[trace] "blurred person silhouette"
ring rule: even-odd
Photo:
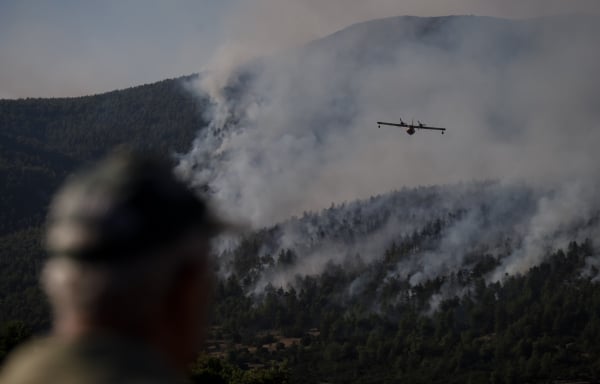
[[[226,225],[214,215],[208,205],[174,176],[168,163],[160,158],[128,151],[117,152],[88,169],[69,178],[53,199],[49,211],[46,231],[46,246],[49,256],[42,273],[42,284],[53,311],[53,328],[50,336],[24,345],[11,355],[0,374],[0,384],[65,383],[175,383],[184,381],[185,368],[194,357],[203,338],[211,296],[212,272],[209,257],[209,245],[211,238],[226,229]]]

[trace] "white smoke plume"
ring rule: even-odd
[[[451,226],[435,249],[420,250],[419,256],[400,261],[395,272],[415,284],[458,269],[469,263],[469,250],[483,244],[496,244],[499,254],[503,236],[512,236],[509,253],[489,280],[496,281],[506,274],[522,273],[540,262],[547,247],[562,246],[571,239],[597,234],[598,230],[584,225],[599,209],[597,145],[600,141],[600,86],[597,74],[600,62],[597,19],[581,15],[516,21],[473,17],[428,18],[401,17],[359,24],[308,45],[281,50],[284,43],[298,43],[323,31],[320,20],[299,32],[274,36],[268,57],[256,59],[252,43],[227,46],[195,84],[189,85],[202,97],[210,100],[209,127],[201,130],[191,152],[183,157],[177,170],[195,185],[208,188],[230,216],[248,219],[257,228],[275,224],[295,215],[405,187],[490,179],[500,180],[508,187],[484,194],[492,216],[469,212]],[[357,243],[341,239],[310,245],[307,221],[285,223],[279,246],[303,251],[295,268],[264,275],[261,284],[287,285],[298,274],[319,274],[329,262],[340,264],[357,253],[367,260],[380,257],[395,236],[422,227],[424,218],[445,209],[438,206],[435,211],[422,208],[423,214],[388,219]],[[422,131],[411,137],[391,127],[377,129],[376,120],[395,120],[400,116],[449,127],[446,136]],[[477,205],[463,199],[478,195],[457,192],[455,196],[440,195],[438,204],[468,208]],[[533,200],[512,196],[511,187],[527,184]],[[488,216],[503,223],[481,223]],[[299,16],[307,9],[297,5]]]

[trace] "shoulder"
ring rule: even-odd
[[[181,382],[176,374],[167,368],[165,364],[141,347],[136,348],[118,340],[104,339],[92,339],[69,343],[53,338],[47,338],[31,342],[20,348],[10,356],[0,373],[0,384],[74,383],[126,383],[133,382],[156,383],[177,383]]]
[[[65,346],[53,339],[48,338],[31,341],[20,347],[10,355],[0,371],[0,384],[36,383],[35,378],[44,372],[44,375],[50,375],[60,361],[63,369],[67,362],[64,359]]]

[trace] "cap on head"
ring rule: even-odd
[[[184,234],[192,230],[203,236],[211,237],[224,230],[224,224],[213,215],[206,203],[174,176],[168,163],[156,157],[132,152],[117,152],[89,169],[70,177],[52,201],[48,216],[46,246],[51,255],[69,257],[83,261],[98,262],[114,262],[134,259],[149,251],[171,244]]]

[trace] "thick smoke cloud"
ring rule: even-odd
[[[322,208],[333,202],[362,198],[403,186],[445,183],[484,178],[521,179],[541,183],[594,179],[597,174],[595,147],[600,135],[598,131],[600,90],[593,80],[600,56],[595,36],[571,26],[569,19],[557,21],[507,22],[483,19],[455,18],[442,20],[412,19],[386,20],[370,25],[361,25],[299,51],[294,51],[243,72],[231,72],[228,87],[211,88],[213,79],[210,75],[198,84],[200,92],[207,92],[215,103],[211,129],[203,132],[191,154],[183,161],[182,170],[197,162],[193,177],[198,184],[209,183],[219,197],[243,216],[260,225],[270,224],[306,210]],[[449,126],[446,137],[423,132],[410,138],[397,129],[376,129],[376,120],[394,120],[401,114],[405,119],[415,117],[432,124]],[[388,33],[401,35],[399,44]],[[197,161],[207,156],[211,158],[210,164]],[[438,32],[427,33],[426,28],[440,28]],[[429,45],[419,39],[434,39]]]
[[[522,273],[540,262],[547,248],[599,233],[594,227],[579,225],[590,220],[599,208],[597,144],[600,140],[600,87],[595,76],[600,63],[597,20],[579,15],[518,21],[468,17],[438,18],[393,18],[357,25],[303,47],[280,51],[264,59],[255,59],[237,64],[233,55],[225,55],[231,60],[206,73],[190,88],[213,103],[209,115],[211,126],[201,131],[192,151],[183,157],[178,171],[197,186],[208,187],[230,216],[248,218],[255,227],[270,225],[306,211],[325,208],[331,204],[363,198],[407,186],[456,183],[463,181],[497,179],[508,185],[528,184],[535,198],[523,209],[509,193],[489,198],[499,226],[481,226],[482,216],[472,212],[453,225],[436,249],[430,249],[398,265],[396,272],[415,284],[458,269],[468,263],[466,250],[478,244],[482,236],[489,236],[492,243],[507,233],[518,239],[490,279],[495,282],[507,274]],[[317,274],[330,262],[341,264],[351,254],[380,256],[404,221],[387,221],[378,232],[362,238],[371,250],[344,247],[342,242],[327,242],[309,249],[294,271],[266,276],[263,283],[289,284],[294,274]],[[450,128],[445,136],[422,131],[411,137],[400,130],[376,127],[376,120],[395,120],[400,116]],[[530,215],[515,222],[506,219],[511,211],[520,209]],[[307,237],[289,229],[282,238]],[[241,52],[240,58],[251,57]]]

